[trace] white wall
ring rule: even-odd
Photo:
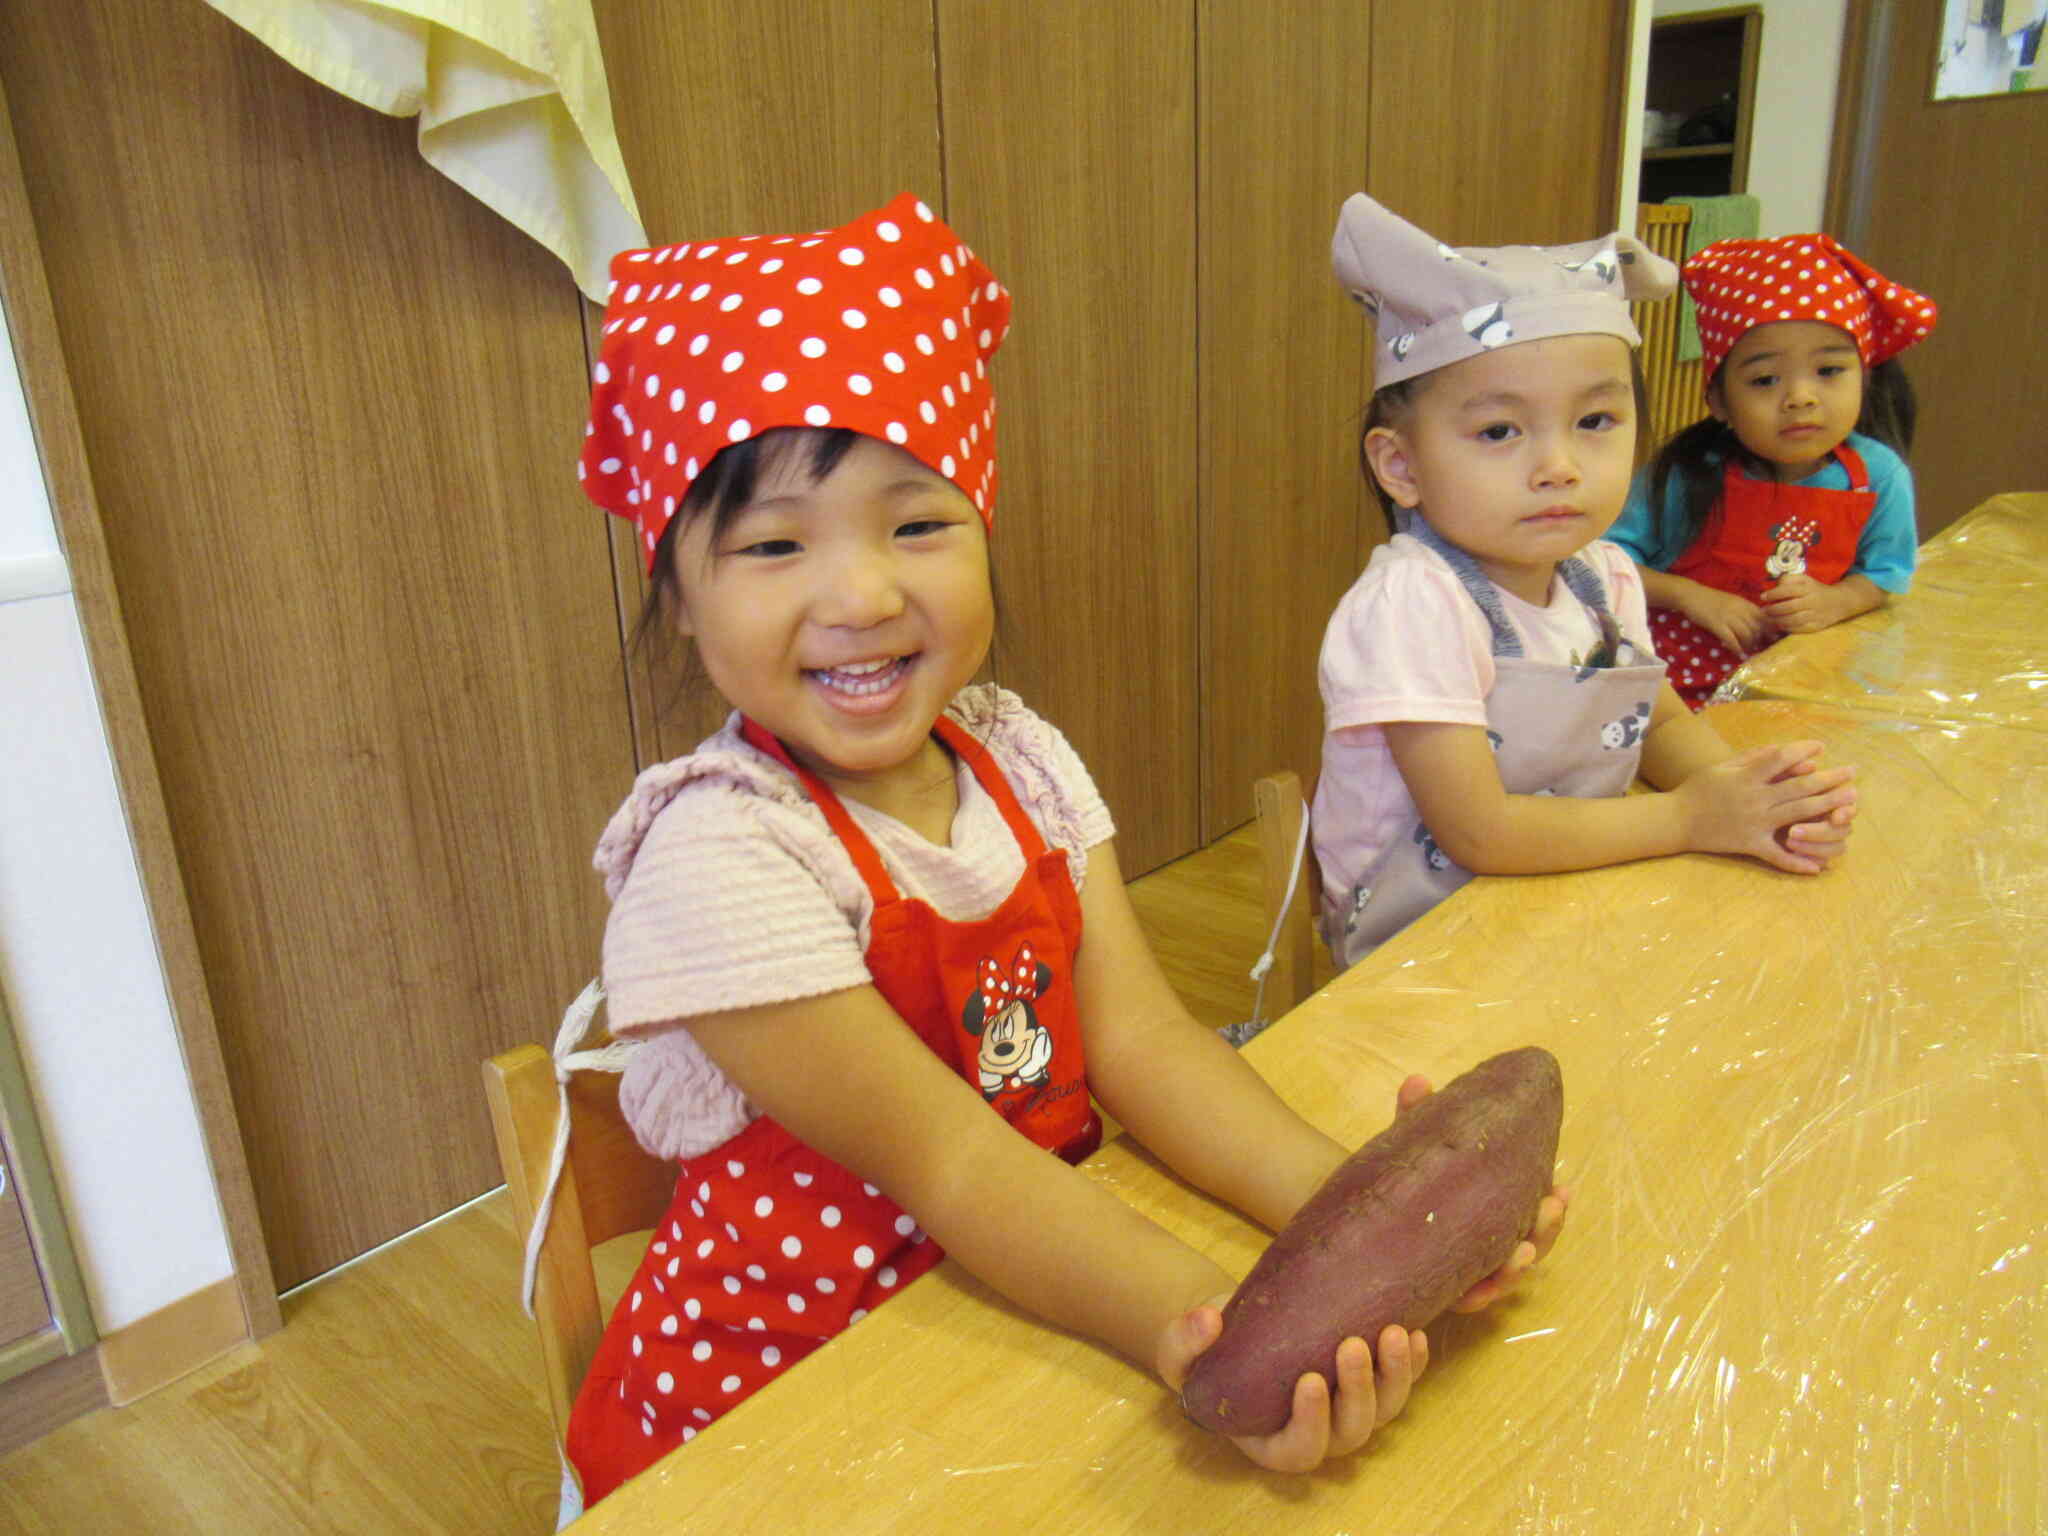
[[[127,829],[81,630],[46,493],[4,315],[0,315],[0,723],[0,978],[96,1323],[103,1333],[117,1329],[232,1274],[232,1260]]]
[[[1648,50],[1652,9],[1639,1],[1632,8],[1632,33],[1627,79],[1625,83],[1626,100],[1622,118],[1623,136],[1620,154],[1616,229],[1631,232],[1635,231],[1639,197]]]
[[[1762,0],[1762,35],[1752,122],[1747,190],[1761,200],[1761,234],[1771,236],[1819,230],[1822,225],[1847,0]],[[1654,15],[1658,18],[1726,7],[1728,0],[1655,0]],[[1647,35],[1640,42],[1634,73],[1639,80],[1647,61]],[[1634,119],[1640,132],[1640,101]]]

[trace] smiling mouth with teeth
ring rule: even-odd
[[[824,686],[849,695],[862,696],[883,692],[894,683],[911,662],[910,657],[894,657],[850,664],[830,669],[812,669],[806,674]]]

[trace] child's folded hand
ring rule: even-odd
[[[1788,576],[1762,594],[1765,613],[1771,626],[1783,634],[1811,633],[1827,628],[1860,611],[1840,588],[1817,581],[1806,573]]]
[[[1821,743],[1809,741],[1756,748],[1693,774],[1674,792],[1684,803],[1687,820],[1687,846],[1696,851],[1747,854],[1780,869],[1801,874],[1819,873],[1840,852],[1858,801],[1851,767],[1820,768]]]
[[[1745,656],[1766,645],[1772,637],[1772,626],[1763,609],[1738,595],[1691,582],[1680,600],[1681,611],[1730,651]]]
[[[1776,835],[1779,845],[1793,855],[1819,860],[1823,865],[1831,863],[1843,853],[1859,806],[1853,783],[1848,786],[1850,798],[1818,821],[1791,823],[1780,828]],[[1818,755],[1781,772],[1775,781],[1782,783],[1818,772]]]

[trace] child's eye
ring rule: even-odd
[[[941,531],[950,525],[944,520],[935,518],[912,519],[898,526],[896,532],[898,537],[907,538],[915,538],[927,536]]]
[[[1847,372],[1846,364],[1823,364],[1819,370],[1821,377],[1826,378],[1836,377]]]
[[[1750,376],[1745,382],[1752,388],[1764,389],[1773,387],[1779,382],[1778,376],[1772,373],[1763,373]]]
[[[759,559],[781,558],[797,553],[800,547],[795,540],[783,538],[760,540],[737,549],[731,552],[741,556]]]
[[[1579,419],[1578,426],[1583,430],[1598,431],[1607,431],[1622,424],[1621,418],[1617,413],[1610,411],[1595,411]]]
[[[1517,434],[1517,429],[1510,423],[1501,422],[1487,425],[1478,430],[1476,435],[1480,440],[1491,443],[1502,443],[1510,440]]]

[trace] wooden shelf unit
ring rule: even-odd
[[[1735,137],[1731,143],[1646,147],[1642,155],[1641,200],[1656,203],[1674,196],[1707,196],[1746,191],[1753,106],[1763,18],[1761,7],[1747,6],[1664,17],[1652,22],[1645,100],[1646,109],[1676,114],[1685,121],[1732,94],[1735,104]]]

